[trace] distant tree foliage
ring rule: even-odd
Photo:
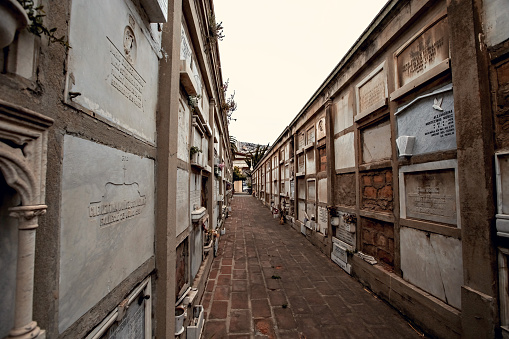
[[[246,176],[242,174],[241,169],[240,171],[239,167],[235,166],[234,168],[233,175],[233,181],[244,181],[246,178]]]
[[[268,149],[270,144],[266,144],[268,145],[266,146],[257,145],[256,150],[255,148],[254,152],[249,152],[249,156],[244,160],[250,169],[254,169],[263,157]],[[251,172],[249,170],[248,176],[251,176]]]

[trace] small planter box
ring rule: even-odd
[[[204,310],[202,305],[197,305],[193,307],[193,317],[191,321],[191,326],[190,324],[187,328],[187,338],[190,339],[199,339],[201,336],[202,331],[204,323]]]

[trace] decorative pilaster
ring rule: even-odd
[[[15,312],[15,318],[14,327],[9,333],[8,338],[24,339],[27,338],[41,338],[40,334],[44,334],[32,318],[33,314],[34,267],[35,257],[35,242],[36,230],[38,226],[38,217],[46,213],[47,205],[35,205],[31,206],[21,206],[9,208],[10,216],[18,219],[18,251],[17,262],[16,285]]]

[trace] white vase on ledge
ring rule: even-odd
[[[401,156],[412,156],[413,149],[416,137],[414,136],[401,136],[396,139],[396,143],[398,147],[400,157]]]

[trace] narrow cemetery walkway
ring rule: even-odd
[[[221,237],[218,254],[213,263],[203,299],[203,305],[206,311],[206,322],[202,338],[397,338],[418,338],[419,334],[393,309],[370,293],[305,239],[302,235],[287,224],[281,225],[259,201],[248,195],[235,195],[232,206],[232,214],[226,221],[226,234]]]

